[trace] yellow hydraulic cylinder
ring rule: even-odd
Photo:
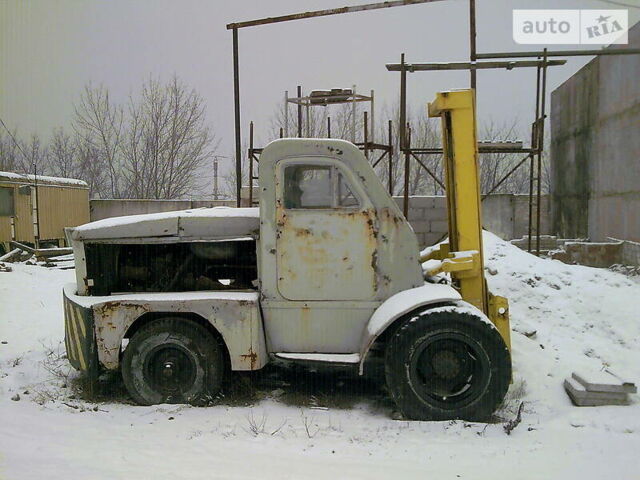
[[[510,334],[508,312],[508,302],[502,297],[493,296],[488,292],[484,275],[484,264],[482,242],[482,225],[480,188],[475,109],[475,94],[472,89],[439,92],[435,100],[428,106],[429,117],[441,117],[442,127],[444,167],[449,229],[449,245],[442,249],[443,270],[448,271],[459,288],[462,298],[480,309],[489,317],[499,330],[507,345],[510,346]],[[461,262],[465,257],[470,259],[463,268]]]

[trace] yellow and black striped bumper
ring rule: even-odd
[[[65,345],[68,359],[72,366],[78,370],[89,373],[91,375],[97,375],[98,369],[97,349],[94,331],[93,313],[91,308],[87,308],[79,305],[70,300],[65,293],[64,298],[65,334]]]

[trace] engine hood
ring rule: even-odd
[[[251,208],[213,207],[150,214],[116,217],[100,220],[76,227],[71,230],[71,239],[75,241],[87,241],[113,239],[131,240],[162,237],[177,237],[181,239],[225,239],[250,236],[255,237],[259,231],[259,208]]]

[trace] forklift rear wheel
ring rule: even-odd
[[[427,310],[409,316],[406,321],[390,339],[386,347],[385,364],[387,385],[397,405],[405,417],[415,420],[438,420],[461,419],[472,421],[487,421],[504,398],[511,378],[511,362],[509,352],[497,329],[469,312],[452,310],[431,312]]]
[[[205,405],[220,391],[224,372],[224,360],[221,346],[215,338],[202,326],[183,318],[163,318],[147,324],[134,334],[127,346],[123,355],[122,370],[124,382],[130,394],[137,403],[147,405],[166,403],[187,403],[195,405]]]

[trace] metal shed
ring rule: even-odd
[[[75,179],[28,175],[9,172],[0,172],[0,246],[7,252],[10,241],[39,246],[43,244],[65,246],[64,228],[76,226],[89,222],[89,189],[86,182]]]

